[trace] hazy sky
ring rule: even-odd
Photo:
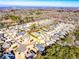
[[[57,6],[64,7],[79,7],[79,0],[0,0],[0,6],[7,5],[11,5],[24,6],[52,6],[59,7]]]

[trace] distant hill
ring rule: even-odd
[[[48,8],[57,8],[64,9],[62,8],[66,9],[64,8],[71,9],[79,9],[79,7],[61,7],[49,6],[21,6],[11,5],[13,6],[9,5],[0,5],[0,9],[10,8],[14,9],[12,8],[45,8],[43,9]]]

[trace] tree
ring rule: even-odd
[[[36,24],[35,23],[31,25],[30,28],[31,29],[35,29],[36,28]]]
[[[46,53],[45,58],[48,59],[76,59],[76,57],[79,58],[79,48],[74,46],[62,46],[58,44],[56,44],[46,50]]]
[[[20,20],[20,17],[19,16],[11,15],[9,16],[11,20],[15,21]]]

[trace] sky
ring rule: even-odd
[[[0,0],[0,6],[14,6],[12,5],[21,6],[47,6],[60,7],[79,7],[79,0]]]

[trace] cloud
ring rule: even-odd
[[[13,1],[14,2],[7,2],[3,3],[5,2],[0,2],[0,5],[11,5],[24,6],[52,6],[59,7],[57,6],[66,7],[79,7],[79,2],[75,2],[77,3],[73,2],[72,3],[70,2],[40,2],[42,1],[38,2],[20,2],[22,1],[17,2]]]

